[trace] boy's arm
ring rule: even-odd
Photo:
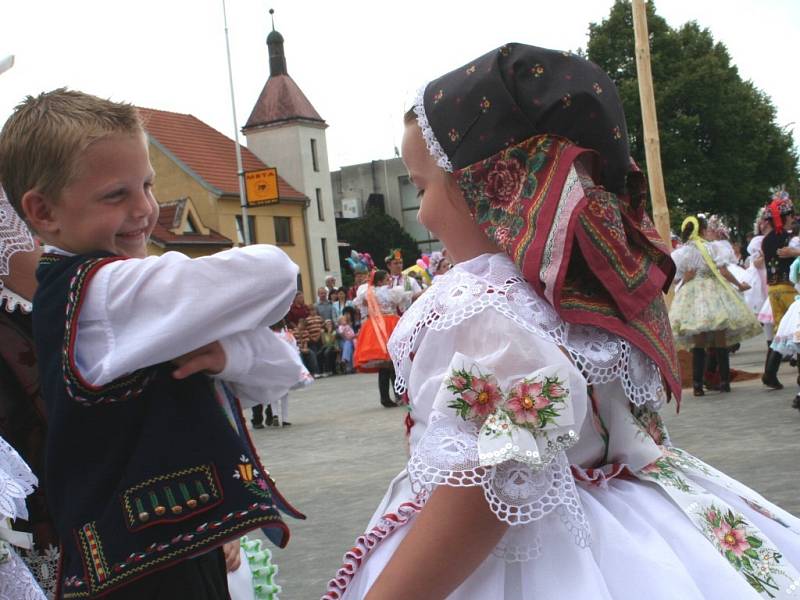
[[[115,261],[99,269],[86,290],[79,316],[75,350],[76,365],[84,379],[92,385],[102,385],[138,369],[170,360],[225,337],[279,321],[287,312],[296,290],[297,267],[283,251],[273,246],[255,245],[194,259],[173,251],[158,257]]]

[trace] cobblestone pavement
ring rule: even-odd
[[[356,537],[361,534],[391,480],[405,465],[404,408],[386,409],[378,404],[377,375],[351,375],[320,379],[310,388],[291,393],[289,409],[290,428],[254,430],[254,439],[267,466],[283,494],[309,518],[305,521],[287,520],[293,534],[286,550],[273,549],[273,559],[279,567],[278,581],[283,588],[281,600],[306,600],[319,598]],[[800,515],[800,460],[800,413],[789,406],[796,389],[795,370],[785,363],[779,375],[787,389],[767,392],[758,379],[734,384],[732,394],[709,393],[701,399],[686,394],[678,416],[672,403],[663,410],[673,443],[748,485],[791,512]],[[752,372],[761,372],[765,353],[762,338],[747,343],[732,358],[732,367]]]

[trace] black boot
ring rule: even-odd
[[[251,423],[254,429],[263,429],[264,425],[263,423],[264,419],[263,412],[264,414],[264,409],[263,405],[259,404],[252,407],[252,414]]]
[[[693,396],[704,396],[703,381],[705,366],[705,357],[706,353],[704,348],[692,348],[692,367],[693,389]]]
[[[718,368],[720,380],[720,392],[731,392],[730,383],[730,374],[729,353],[729,349],[725,347],[717,347],[715,351],[717,358]]]
[[[382,368],[378,371],[380,399],[381,405],[388,408],[397,406],[397,404],[390,399],[390,384],[392,369]]]
[[[777,375],[783,356],[779,353],[771,349],[770,349],[766,360],[765,371],[762,377],[762,383],[768,387],[778,390],[783,389],[783,386],[778,379]]]
[[[706,362],[705,371],[703,377],[704,385],[706,389],[718,391],[720,388],[720,375],[718,366],[717,353],[714,347],[707,348],[706,357]]]

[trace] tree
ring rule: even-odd
[[[345,219],[337,220],[337,230],[338,238],[350,244],[343,258],[349,256],[350,250],[370,253],[377,267],[381,269],[385,268],[384,257],[388,255],[391,249],[398,248],[402,251],[406,266],[411,266],[419,256],[419,251],[417,243],[401,226],[398,221],[378,208],[369,207],[363,217],[355,219]],[[352,273],[343,272],[343,281],[347,284],[352,283]]]
[[[647,3],[647,17],[663,169],[672,222],[675,227],[688,214],[703,212],[722,214],[741,232],[749,228],[756,211],[769,199],[769,188],[785,183],[795,198],[799,189],[798,155],[789,131],[777,125],[775,108],[768,97],[750,82],[742,80],[724,44],[715,42],[710,32],[692,21],[674,30],[657,14],[652,1]],[[587,56],[608,73],[618,88],[626,115],[632,157],[646,170],[635,59],[631,4],[626,0],[617,0],[605,21],[590,24]]]

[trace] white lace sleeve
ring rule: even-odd
[[[580,544],[588,541],[588,530],[564,450],[578,442],[578,433],[587,413],[586,381],[569,360],[554,344],[532,335],[502,314],[491,309],[482,314],[480,322],[426,335],[413,361],[410,375],[409,392],[415,418],[427,416],[425,426],[412,429],[412,449],[408,470],[413,485],[418,491],[429,492],[438,485],[482,487],[488,504],[498,518],[515,527],[530,525],[556,511]],[[532,548],[505,546],[504,553],[516,556],[526,555]]]

